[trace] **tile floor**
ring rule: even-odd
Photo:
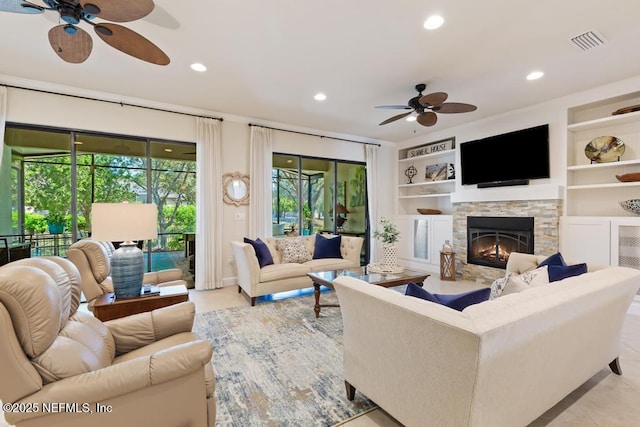
[[[640,427],[640,307],[640,303],[635,302],[627,317],[622,337],[623,345],[620,360],[623,372],[622,376],[613,375],[608,368],[604,369],[532,423],[529,427],[555,426],[588,427]],[[250,306],[249,300],[245,294],[238,292],[237,285],[209,291],[190,290],[190,300],[194,302],[197,312],[204,312],[222,308],[241,306]],[[343,427],[397,427],[402,426],[382,410],[378,409],[339,424]],[[433,275],[425,283],[425,288],[434,293],[458,293],[477,288],[482,285],[473,282],[455,281],[441,281]],[[274,299],[298,296],[302,294],[311,294],[311,289],[282,294],[267,298]],[[0,411],[0,427],[8,427],[2,416]],[[87,310],[84,304],[82,309]]]

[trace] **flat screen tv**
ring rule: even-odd
[[[481,187],[528,184],[529,179],[550,178],[549,139],[549,124],[497,135],[460,144],[461,171],[461,184],[466,185],[477,184]]]

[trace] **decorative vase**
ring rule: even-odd
[[[57,223],[51,222],[49,223],[48,224],[48,230],[50,234],[59,234],[63,233],[65,223],[63,222]]]
[[[397,264],[397,250],[395,244],[391,243],[383,243],[383,249],[382,268],[387,271],[393,271]]]
[[[452,253],[453,251],[452,245],[451,244],[449,240],[445,240],[442,250],[443,253]]]
[[[130,242],[123,242],[116,251],[113,252],[111,259],[111,274],[114,291],[116,298],[127,298],[140,296],[143,283],[144,271],[144,259],[143,252],[137,247],[136,243]]]

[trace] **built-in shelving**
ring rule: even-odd
[[[623,107],[640,104],[640,92],[637,92],[574,107],[568,110],[567,141],[567,179],[565,209],[565,214],[569,216],[594,216],[605,217],[634,216],[620,207],[620,201],[636,198],[640,198],[640,182],[620,182],[615,176],[640,172],[640,111],[614,115],[613,112]],[[590,141],[601,136],[615,136],[623,141],[625,149],[623,155],[616,161],[604,163],[592,163],[585,154],[585,148]]]

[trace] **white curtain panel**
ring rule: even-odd
[[[378,146],[376,145],[366,144],[365,148],[366,170],[368,206],[369,218],[369,230],[371,230],[371,236],[369,244],[370,252],[370,260],[378,260],[377,247],[375,240],[373,237],[373,232],[378,223],[378,208],[377,191],[378,185],[377,181],[378,175]]]
[[[7,93],[7,87],[3,85],[0,89],[0,168],[2,168],[3,155],[5,147],[4,144],[4,137],[6,122],[6,115]]]
[[[222,287],[223,262],[222,257],[222,206],[223,200],[221,154],[221,121],[207,118],[197,118],[196,163],[196,237],[195,288],[199,290],[213,289]]]
[[[258,237],[272,237],[272,181],[271,177],[272,171],[272,159],[273,145],[271,129],[255,126],[251,126],[250,155],[250,178],[251,182],[250,195],[249,218],[249,236],[252,240]]]

